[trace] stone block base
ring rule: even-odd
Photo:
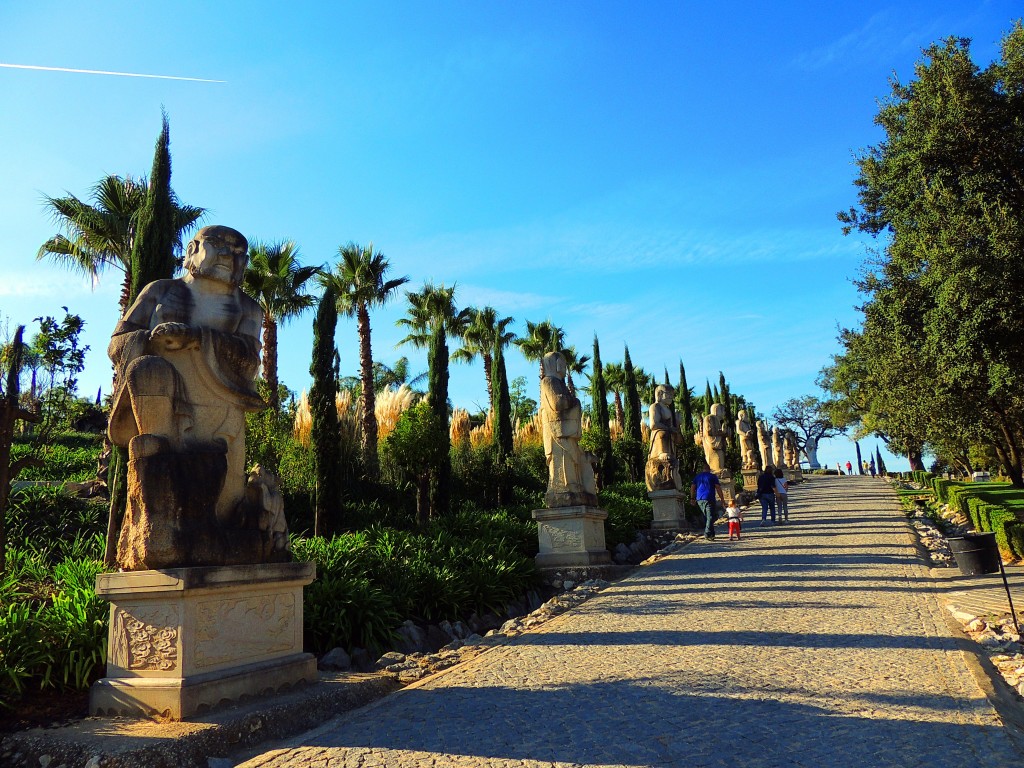
[[[535,559],[539,568],[599,565],[611,563],[610,553],[606,549],[604,530],[604,521],[607,517],[607,512],[596,507],[583,506],[533,510],[532,515],[538,524],[539,552]]]
[[[743,485],[743,489],[746,491],[752,491],[756,492],[757,488],[757,481],[760,473],[755,469],[742,469]]]
[[[286,659],[243,666],[221,672],[181,679],[123,678],[105,678],[95,682],[90,691],[90,714],[101,716],[117,716],[121,715],[179,720],[208,711],[219,706],[238,702],[251,697],[285,692],[297,684],[317,682],[318,678],[315,655],[303,653]]]
[[[727,503],[735,498],[736,494],[732,475],[727,471],[723,471],[719,478],[724,496]]]
[[[653,512],[653,518],[651,528],[655,530],[682,530],[688,528],[685,521],[683,501],[684,496],[681,492],[674,490],[664,490],[662,491],[650,491],[647,496],[652,500]]]
[[[302,653],[303,614],[301,589],[315,578],[314,563],[285,563],[264,565],[188,568],[101,574],[97,577],[97,595],[111,601],[107,676],[92,686],[89,712],[100,715],[158,716],[178,721],[212,707],[318,679],[313,655]]]

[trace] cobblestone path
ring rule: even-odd
[[[337,768],[352,766],[681,766],[941,767],[1016,764],[1022,759],[968,670],[957,640],[947,629],[893,494],[881,481],[857,477],[817,477],[793,490],[789,525],[760,529],[751,508],[743,542],[699,541],[617,583],[578,608],[471,661],[292,740],[288,746],[246,761],[246,768]]]

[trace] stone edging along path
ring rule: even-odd
[[[994,689],[988,697],[998,696],[998,708],[1003,716],[1012,718],[1024,728],[1024,645],[1006,605],[1004,610],[988,612],[981,616],[956,604],[955,598],[946,597],[946,607],[957,628],[974,641],[989,664],[981,666],[993,679]],[[943,531],[931,518],[927,506],[922,502],[916,502],[908,514],[909,521],[931,564],[934,578],[946,576],[943,570],[956,567],[947,539],[947,534],[961,535],[970,529],[970,524],[959,511],[947,505],[941,505],[937,512],[947,532]],[[999,595],[997,602],[1004,603],[1001,580],[991,578],[991,582],[984,587],[987,591],[995,590]],[[895,480],[892,485],[897,488],[918,488]]]

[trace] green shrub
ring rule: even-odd
[[[1024,522],[1016,520],[1007,521],[1004,526],[1008,546],[1015,559],[1024,559]]]
[[[605,525],[606,544],[611,551],[620,543],[628,544],[634,541],[638,530],[650,529],[653,513],[650,500],[646,498],[646,490],[643,498],[637,498],[635,487],[644,485],[637,483],[621,483],[599,493],[600,507],[609,513]]]
[[[45,463],[40,467],[27,467],[18,475],[17,480],[70,482],[86,482],[95,478],[97,474],[99,456],[102,450],[102,436],[88,433],[72,433],[51,436],[39,450],[38,455]],[[20,458],[34,451],[29,439],[19,439],[12,447],[12,458]]]
[[[11,548],[8,552],[8,568],[0,584],[0,682],[0,705],[11,706],[26,690],[51,687],[60,690],[83,690],[102,674],[106,651],[109,604],[96,598],[94,585],[96,576],[103,569],[98,559],[68,557],[52,566],[47,551]]]
[[[56,487],[26,486],[12,493],[6,515],[7,537],[9,546],[37,550],[45,554],[49,562],[56,562],[75,552],[84,557],[83,544],[88,549],[97,536],[105,536],[107,511],[107,503],[101,500],[76,498],[69,496]]]

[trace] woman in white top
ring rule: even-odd
[[[777,518],[780,524],[788,521],[788,483],[781,468],[776,468],[775,473],[775,495],[778,509]]]

